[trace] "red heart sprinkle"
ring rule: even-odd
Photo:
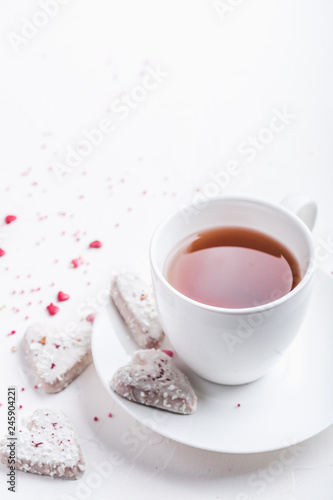
[[[6,216],[5,220],[6,224],[9,224],[17,219],[17,217],[13,215],[10,215]]]
[[[102,243],[100,241],[96,240],[97,241],[92,241],[94,242],[90,243],[89,247],[92,248],[98,248],[102,247]]]
[[[51,369],[52,369],[56,366],[55,365],[53,362],[51,365]]]
[[[55,306],[52,302],[51,304],[46,307],[46,308],[51,316],[52,316],[58,313],[59,309],[59,307]]]
[[[80,257],[76,259],[74,259],[71,261],[72,267],[76,268],[83,264],[84,260]]]
[[[69,295],[61,291],[59,291],[57,297],[58,301],[60,302],[68,300],[70,297]]]
[[[169,350],[166,350],[162,349],[162,353],[163,352],[168,355],[168,356],[173,357],[173,353],[174,355],[173,351]]]
[[[0,247],[0,257],[4,256],[6,252],[2,249]]]

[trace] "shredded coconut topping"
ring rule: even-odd
[[[35,373],[47,392],[56,392],[62,389],[76,377],[91,361],[91,336],[92,326],[90,322],[86,321],[81,321],[75,330],[69,333],[38,323],[31,325],[26,331],[24,337],[24,347]],[[55,390],[47,390],[50,386],[54,386]]]
[[[137,351],[130,362],[116,371],[110,383],[110,387],[119,395],[131,401],[183,414],[188,414],[192,413],[196,410],[197,402],[197,397],[188,379],[175,365],[171,357],[166,354],[163,351],[156,349]]]
[[[72,479],[76,479],[85,468],[84,461],[72,427],[68,419],[60,410],[47,408],[36,410],[19,432],[16,443],[16,468],[28,472]],[[9,440],[6,438],[0,442],[0,447],[1,461],[8,464],[9,449],[8,444]]]
[[[158,347],[163,339],[164,335],[159,321],[154,297],[152,287],[147,285],[141,278],[133,273],[124,273],[115,277],[111,287],[111,298],[119,311],[130,331],[134,339],[140,347],[147,348]]]

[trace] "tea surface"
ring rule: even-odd
[[[192,235],[181,242],[177,248],[170,256],[166,264],[165,273],[166,278],[173,287],[183,294],[194,300],[209,305],[227,308],[243,308],[256,306],[268,303],[283,296],[297,286],[301,279],[300,268],[296,259],[289,249],[277,240],[259,231],[240,227],[218,227]]]

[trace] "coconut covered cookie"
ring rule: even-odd
[[[46,393],[55,393],[61,391],[77,377],[92,361],[91,348],[91,340],[92,324],[88,321],[81,321],[73,332],[67,333],[61,330],[38,323],[33,324],[26,330],[23,341],[24,348],[29,362],[38,381]]]
[[[133,338],[138,345],[143,348],[155,348],[159,347],[164,337],[164,334],[158,318],[152,288],[145,283],[142,279],[133,273],[124,273],[115,277],[111,286],[111,298],[125,322]]]
[[[197,402],[197,397],[187,377],[178,369],[169,355],[158,349],[138,350],[130,362],[116,371],[110,383],[111,389],[121,396],[131,401],[181,414],[191,414],[196,410]]]
[[[68,479],[77,479],[85,469],[85,466],[80,447],[77,441],[71,424],[66,416],[59,409],[37,409],[33,414],[24,424],[17,434],[17,440],[15,441],[15,465],[16,469],[27,472],[55,477],[60,477]],[[10,453],[9,440],[6,438],[0,442],[0,452],[1,462],[8,465],[8,458]]]

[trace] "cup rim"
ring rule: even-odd
[[[208,200],[207,204],[203,210],[210,204],[223,201],[246,202],[268,207],[289,217],[302,231],[310,248],[309,263],[307,270],[300,282],[295,288],[276,300],[261,305],[244,308],[229,308],[214,306],[197,301],[183,294],[173,287],[167,280],[158,266],[155,246],[159,236],[166,224],[182,210],[193,208],[197,209],[195,203],[189,203],[172,211],[171,213],[164,217],[154,230],[150,243],[149,249],[150,263],[153,270],[166,288],[171,292],[189,304],[211,312],[233,315],[245,315],[272,309],[290,300],[304,288],[313,276],[316,266],[314,255],[314,244],[312,234],[306,224],[295,214],[281,205],[250,196],[228,195],[229,196],[220,195]]]

